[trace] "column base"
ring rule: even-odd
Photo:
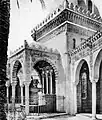
[[[94,118],[92,115],[92,120],[98,120],[96,116]]]

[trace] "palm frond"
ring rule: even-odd
[[[44,9],[46,8],[44,0],[39,0],[41,4],[43,10]],[[20,8],[19,1],[20,0],[15,0],[17,1],[17,5],[19,9]],[[31,4],[33,0],[30,0]]]
[[[17,0],[17,4],[18,8],[20,8],[19,1]]]

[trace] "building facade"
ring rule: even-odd
[[[37,110],[36,105],[40,105],[40,112],[65,112],[74,115],[77,113],[84,113],[82,112],[92,113],[93,120],[97,113],[102,113],[102,106],[101,101],[102,97],[101,92],[102,90],[101,83],[102,60],[101,55],[102,49],[101,51],[102,45],[102,31],[101,33],[102,25],[102,21],[99,13],[97,8],[91,0],[72,0],[70,1],[64,0],[58,8],[48,15],[46,19],[44,20],[31,31],[31,35],[34,40],[35,41],[31,44],[24,40],[24,45],[20,48],[12,53],[9,58],[8,62],[7,71],[8,76],[10,80],[7,83],[7,97],[10,102],[12,97],[12,103],[16,101],[16,103],[21,104],[25,107],[26,115]]]

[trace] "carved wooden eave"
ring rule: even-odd
[[[31,44],[30,44],[28,48],[30,51],[31,56],[34,56],[32,55],[39,57],[47,57],[51,59],[52,56],[52,59],[59,59],[60,55],[60,54],[57,49],[48,48],[45,46],[38,44],[33,43]]]
[[[40,38],[56,28],[57,27],[66,22],[66,21],[70,23],[73,23],[75,25],[79,25],[83,27],[89,28],[96,31],[100,29],[102,26],[101,17],[91,13],[88,11],[83,9],[83,8],[76,6],[75,6],[71,4],[72,5],[68,5],[65,7],[62,5],[55,10],[54,9],[53,13],[49,14],[49,15],[45,20],[32,30],[32,35],[31,35],[33,38],[34,40],[35,36],[34,38],[35,34],[35,30],[36,32],[36,41],[40,40],[38,39]]]
[[[41,57],[39,58],[44,57],[49,58],[53,60],[58,60],[60,57],[60,52],[59,54],[58,50],[50,48],[47,48],[47,47],[36,43],[28,44],[26,40],[24,43],[24,46],[22,46],[18,49],[17,49],[13,52],[11,54],[9,58],[11,60],[12,58],[12,61],[16,59],[20,59],[22,57],[23,59],[24,52],[22,52],[26,50],[30,51],[30,55],[34,57]]]
[[[97,49],[98,48],[99,49],[98,45],[99,46],[101,46],[102,48],[101,44],[102,46],[102,32],[97,31],[94,35],[90,37],[82,44],[75,49],[74,48],[71,52],[70,50],[70,55],[73,60],[76,61],[80,59],[81,58],[85,57],[90,54],[90,48],[94,53]]]

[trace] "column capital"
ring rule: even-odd
[[[42,71],[42,75],[43,74],[46,72]]]
[[[98,81],[98,79],[95,79],[90,82],[94,83],[97,83]]]
[[[12,86],[16,86],[17,85],[17,81],[13,81],[11,84]]]
[[[27,86],[29,86],[31,82],[29,81],[24,81],[24,85]]]
[[[42,76],[43,78],[45,73],[43,70],[41,74]]]
[[[6,83],[6,87],[9,87],[10,85],[10,81],[7,81]]]
[[[53,71],[53,70],[51,68],[50,73],[51,75]]]
[[[20,87],[23,87],[24,85],[25,84],[20,84]]]
[[[47,75],[49,73],[48,69],[45,73]]]
[[[20,82],[20,87],[23,87],[24,85],[24,83],[22,82]]]
[[[13,83],[14,82],[17,81],[17,78],[12,78]]]

